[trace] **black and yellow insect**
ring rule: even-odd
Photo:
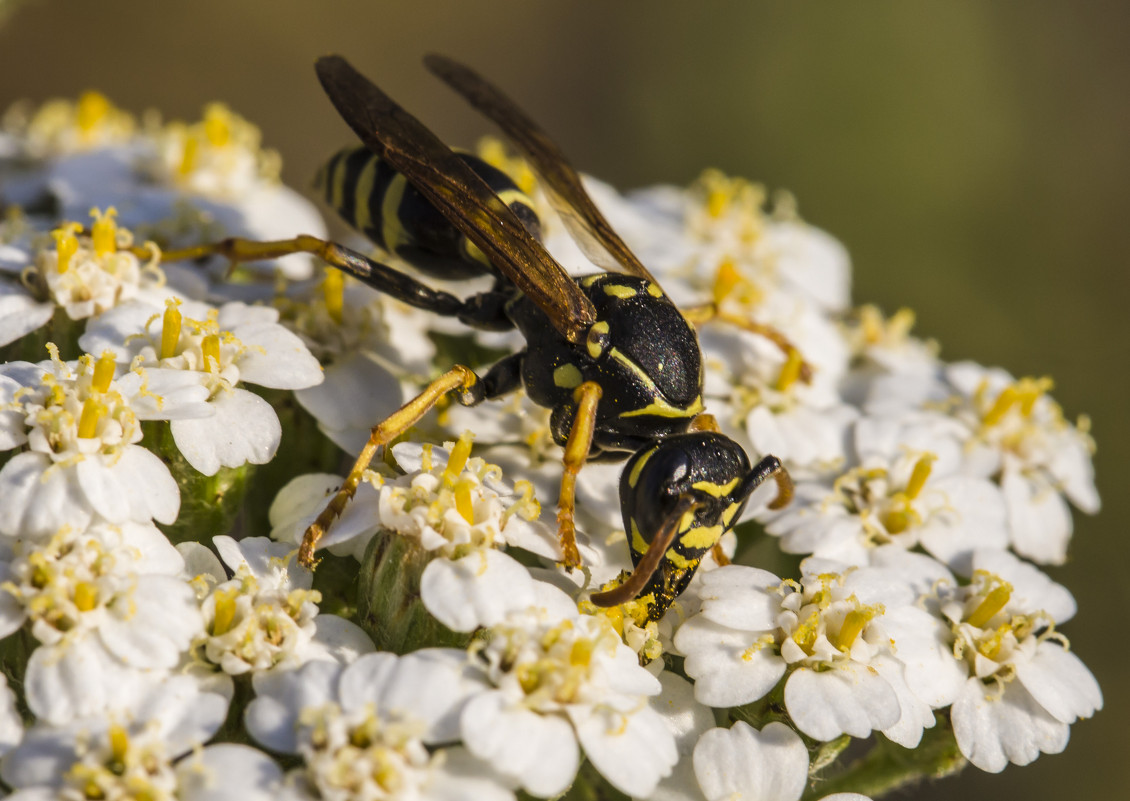
[[[177,259],[219,252],[234,260],[272,258],[299,250],[319,254],[326,262],[415,307],[456,317],[473,327],[495,330],[517,329],[526,337],[526,348],[497,362],[482,375],[457,364],[376,427],[341,489],[306,533],[298,559],[312,568],[317,541],[347,505],[376,451],[419,420],[446,393],[468,406],[524,388],[533,401],[551,409],[551,433],[564,452],[558,522],[564,566],[580,566],[573,524],[575,479],[585,460],[629,458],[620,483],[620,499],[635,570],[620,585],[591,597],[597,605],[612,606],[641,596],[650,619],[659,619],[690,579],[701,558],[734,523],[755,487],[770,477],[778,484],[777,507],[791,498],[791,481],[777,459],[770,455],[753,468],[739,445],[716,431],[711,417],[702,413],[702,356],[689,314],[678,310],[593,204],[574,169],[544,132],[501,92],[469,69],[441,56],[428,56],[427,66],[502,128],[529,160],[549,198],[588,258],[608,272],[572,279],[539,244],[539,222],[531,203],[505,175],[476,158],[457,154],[339,56],[319,59],[316,72],[331,101],[366,147],[341,151],[322,170],[322,192],[344,219],[381,246],[436,276],[494,275],[493,289],[463,299],[435,290],[405,274],[334,243],[308,237],[266,244],[235,239],[175,253]]]

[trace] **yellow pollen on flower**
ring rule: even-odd
[[[113,219],[117,213],[115,207],[109,207],[105,211],[95,208],[91,209],[90,214],[94,219],[91,230],[92,241],[95,253],[100,258],[116,252],[117,248],[117,226]]]
[[[201,340],[201,347],[205,371],[210,372],[219,371],[220,367],[220,339],[218,334],[208,334]]]
[[[112,105],[106,96],[96,91],[87,91],[82,94],[77,102],[75,120],[78,127],[85,137],[89,136],[99,124],[106,119],[111,109]]]
[[[322,286],[323,299],[330,317],[335,323],[339,324],[343,323],[344,291],[344,278],[342,272],[333,268],[326,268],[325,276]]]
[[[792,638],[807,654],[812,655],[819,632],[819,616],[816,609],[811,609],[805,621],[799,624],[792,634]]]
[[[160,358],[167,359],[176,356],[180,338],[182,322],[182,316],[178,308],[180,300],[171,299],[166,302],[166,309],[163,315]]]
[[[205,107],[203,126],[205,136],[209,144],[215,147],[223,147],[231,143],[233,126],[233,114],[226,106],[220,103],[212,103]]]
[[[94,438],[97,434],[97,428],[101,418],[108,412],[108,407],[98,399],[91,397],[84,401],[78,428],[78,438]]]
[[[590,664],[595,648],[593,641],[586,639],[577,639],[572,645],[570,649],[569,661],[571,666],[587,666]]]
[[[845,653],[849,652],[853,644],[869,621],[881,610],[876,607],[862,607],[849,612],[846,616],[838,634],[834,637],[834,644],[840,651]]]
[[[465,467],[471,451],[473,434],[469,431],[464,431],[452,448],[443,476],[445,482],[450,484],[462,472]]]
[[[98,590],[97,586],[90,582],[80,582],[76,584],[74,592],[74,601],[76,608],[80,611],[85,612],[93,610],[97,606],[98,598]]]
[[[57,272],[61,274],[66,272],[69,268],[71,259],[78,250],[79,244],[75,234],[82,230],[82,226],[75,222],[67,222],[51,232],[52,236],[55,240],[57,256]]]
[[[719,303],[726,299],[743,280],[732,259],[726,258],[719,265],[714,278],[712,294],[715,303]]]
[[[912,473],[905,490],[905,495],[910,499],[916,499],[923,488],[931,473],[933,464],[937,457],[933,453],[928,453],[919,458],[914,467]]]
[[[988,592],[976,609],[966,616],[964,622],[979,628],[984,626],[999,612],[1003,609],[1010,599],[1012,590],[1011,584],[1003,581]]]
[[[781,370],[776,383],[776,389],[781,392],[787,391],[797,381],[800,376],[804,361],[799,351],[794,348],[789,348],[787,359]]]
[[[92,382],[92,388],[95,392],[104,393],[108,391],[115,372],[116,365],[113,352],[111,351],[104,351],[95,364]]]
[[[1051,378],[1046,376],[1038,379],[1024,378],[1007,387],[999,394],[992,407],[983,416],[983,423],[987,426],[993,426],[999,423],[1012,408],[1019,406],[1021,414],[1026,417],[1031,415],[1036,402],[1055,386]]]
[[[237,609],[236,601],[240,593],[237,588],[229,590],[216,590],[215,595],[215,607],[213,623],[211,632],[212,636],[221,636],[230,630],[234,621]]]

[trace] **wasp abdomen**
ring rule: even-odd
[[[462,278],[496,272],[480,251],[386,161],[363,146],[338,151],[321,169],[315,179],[315,189],[349,225],[385,250],[396,255],[427,273],[442,278]],[[540,239],[540,222],[529,197],[503,172],[474,155],[459,152],[459,157],[506,203],[533,236]]]

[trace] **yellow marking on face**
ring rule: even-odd
[[[649,282],[647,289],[647,293],[653,297],[662,297],[663,293],[661,289],[657,284],[653,282]]]
[[[701,491],[715,498],[718,498],[730,493],[739,482],[739,477],[735,477],[724,485],[720,485],[706,480],[696,482],[692,485],[692,489]]]
[[[728,507],[722,514],[721,519],[723,526],[729,527],[734,517],[741,507],[743,503],[739,502],[735,502]]]
[[[358,230],[363,231],[369,228],[372,223],[371,211],[369,203],[376,176],[378,164],[378,158],[374,156],[367,160],[360,171],[354,191],[354,218],[351,222]]]
[[[565,363],[555,369],[553,375],[554,384],[560,388],[571,389],[580,385],[583,381],[583,377],[577,366],[571,363]]]
[[[586,340],[586,346],[589,356],[594,359],[598,358],[603,351],[600,341],[593,340],[595,336],[607,335],[609,328],[609,324],[605,321],[601,321],[592,325],[590,329],[589,336]]]
[[[602,288],[606,295],[622,299],[632,298],[638,293],[634,288],[614,283],[610,283]]]
[[[713,526],[699,526],[692,528],[680,537],[679,541],[682,546],[689,549],[708,549],[718,542],[724,530],[720,524]]]
[[[386,249],[392,251],[406,240],[406,236],[398,214],[407,185],[407,180],[403,175],[398,173],[391,180],[382,200],[382,238]],[[377,158],[372,161],[375,169]]]
[[[641,473],[645,465],[658,448],[658,445],[656,445],[641,456],[633,467],[628,477],[629,487],[634,489],[639,479]]]
[[[648,550],[649,544],[643,537],[634,518],[630,520],[631,536],[631,547],[636,553],[643,554]]]

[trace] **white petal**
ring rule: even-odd
[[[881,656],[872,661],[872,665],[887,682],[896,694],[901,712],[899,720],[892,726],[882,729],[882,733],[890,740],[908,749],[916,748],[921,740],[924,730],[935,726],[935,718],[930,706],[915,695],[910,689],[904,679],[902,665],[889,656]]]
[[[56,645],[40,645],[32,654],[28,664],[25,686],[28,706],[38,718],[53,723],[59,723],[100,713],[110,707],[125,706],[142,688],[139,682],[140,673],[123,666],[107,653],[96,636],[89,634],[83,637],[63,641]]]
[[[845,733],[858,738],[867,737],[871,731],[884,729],[898,722],[900,710],[896,693],[885,680],[865,666],[853,664],[840,664],[833,670],[819,672],[803,667],[793,672],[785,685],[785,705],[800,732],[822,741],[828,741]]]
[[[172,524],[177,518],[180,502],[179,490],[175,480],[161,459],[141,446],[130,446],[121,453],[117,461],[110,469],[110,480],[107,484],[107,491],[117,492],[127,505],[130,519],[140,522],[149,522],[154,519],[161,523]]]
[[[227,699],[215,693],[201,692],[199,683],[191,676],[175,675],[152,683],[135,707],[133,725],[134,730],[151,729],[172,756],[182,754],[210,739],[223,724],[228,708]]]
[[[321,366],[299,337],[276,323],[261,322],[238,326],[236,334],[247,349],[238,362],[241,381],[276,389],[302,389],[322,383],[323,375]]]
[[[371,428],[403,403],[404,397],[400,383],[382,366],[365,353],[353,353],[327,366],[322,383],[295,392],[295,399],[317,420],[333,441],[348,452],[356,454],[367,439]],[[358,441],[355,448],[346,447],[349,443],[341,441],[333,432],[348,433],[349,441]]]
[[[203,633],[203,623],[193,590],[181,579],[154,575],[138,576],[132,593],[122,595],[115,599],[99,629],[99,633],[108,651],[128,666],[143,669],[174,667],[180,660],[181,653],[187,650],[194,637]]]
[[[515,778],[524,789],[537,796],[552,797],[564,792],[571,785],[579,766],[579,751],[572,727],[565,719],[552,715],[540,715],[521,706],[506,707],[502,692],[487,692],[474,697],[466,706],[461,717],[461,727],[464,744],[475,755],[491,763],[497,770]]]
[[[270,404],[248,391],[236,388],[229,393],[218,395],[210,404],[217,410],[214,416],[202,419],[174,420],[169,424],[178,449],[191,466],[205,475],[213,475],[222,467],[239,467],[246,463],[263,464],[273,459],[281,438],[281,427],[278,418]]]
[[[334,662],[317,661],[308,663],[297,670],[264,672],[254,674],[253,681],[256,696],[247,707],[244,718],[247,730],[256,741],[273,751],[284,753],[297,753],[299,740],[298,732],[301,710],[308,707],[319,707],[337,698],[337,683],[343,667]]]
[[[315,633],[303,655],[305,659],[323,659],[336,661],[343,664],[349,664],[361,655],[374,651],[374,645],[366,632],[355,624],[334,614],[322,613],[314,619]]]
[[[81,489],[73,471],[65,468],[52,468],[49,458],[42,454],[31,452],[16,454],[0,471],[0,495],[4,500],[4,513],[0,515],[0,534],[31,539],[54,535],[60,528],[67,526],[80,531],[86,528],[93,515],[93,510]]]
[[[25,289],[6,283],[0,283],[0,346],[6,345],[45,325],[55,313],[55,303],[35,301]]]
[[[418,720],[429,727],[422,737],[429,743],[448,741],[456,737],[463,704],[469,695],[482,689],[482,684],[466,676],[467,657],[465,652],[457,649],[430,648],[418,651],[399,657],[384,652],[367,654],[360,657],[344,671],[341,678],[339,695],[344,708],[355,708],[367,702],[373,702],[382,716]]]
[[[977,550],[973,556],[974,569],[986,570],[1008,581],[1012,586],[1012,592],[1006,609],[1017,614],[1030,614],[1037,611],[1044,611],[1059,625],[1072,618],[1077,610],[1075,599],[1068,589],[1054,581],[1040,569],[1007,552],[989,550],[983,551]]]
[[[650,797],[648,801],[689,801],[702,798],[694,772],[692,754],[696,744],[703,733],[714,726],[714,717],[711,709],[695,701],[693,685],[681,677],[665,670],[658,676],[662,687],[662,693],[651,697],[648,704],[661,716],[674,737],[679,759],[670,777],[663,781]]]
[[[576,736],[593,766],[619,791],[637,798],[646,798],[652,794],[661,779],[669,775],[678,758],[674,738],[661,717],[650,706],[621,712],[607,706],[574,705],[566,708],[576,730]]]
[[[176,767],[178,790],[177,797],[186,801],[271,801],[275,798],[282,779],[282,770],[269,756],[249,746],[236,744],[212,745],[182,760]]]
[[[1003,695],[996,687],[984,685],[978,678],[969,678],[951,709],[951,719],[959,749],[972,764],[987,772],[998,773],[1009,763],[1026,766],[1042,753],[1059,753],[1065,748],[1069,738],[1069,725],[1055,720],[1038,704],[1021,684],[1014,682],[1005,685]]]
[[[1078,657],[1055,641],[1046,640],[1040,643],[1033,658],[1016,664],[1017,677],[1032,696],[1048,713],[1061,722],[1070,724],[1080,717],[1087,718],[1103,706],[1103,700],[1101,690],[1093,675]]]
[[[533,581],[525,567],[509,556],[497,550],[487,548],[477,550],[455,561],[440,557],[428,563],[421,577],[421,596],[425,606],[436,619],[454,631],[468,632],[480,627],[493,625],[504,619],[508,612],[529,607],[534,601]]]
[[[1068,544],[1073,530],[1069,507],[1061,495],[1050,486],[1039,486],[1013,471],[1007,470],[1002,474],[1001,485],[1008,505],[1009,521],[1014,549],[1020,555],[1042,564],[1062,564],[1066,561]]]
[[[687,621],[675,635],[675,647],[686,655],[685,668],[687,674],[695,678],[695,697],[702,703],[716,707],[738,706],[761,698],[771,690],[785,673],[786,664],[770,645],[759,648],[753,647],[757,636],[750,633],[727,628],[711,622],[699,615]]]
[[[694,751],[694,770],[702,791],[708,801],[723,801],[730,798],[739,798],[751,801],[795,801],[800,798],[808,779],[808,753],[801,738],[785,725],[778,722],[768,723],[760,733],[744,722],[739,721],[729,729],[716,728],[704,733]]]
[[[703,601],[702,614],[711,621],[735,629],[746,631],[767,631],[775,628],[777,616],[780,610],[780,596],[774,591],[781,585],[781,579],[765,570],[737,565],[728,565],[704,574],[699,585],[698,594]]]

